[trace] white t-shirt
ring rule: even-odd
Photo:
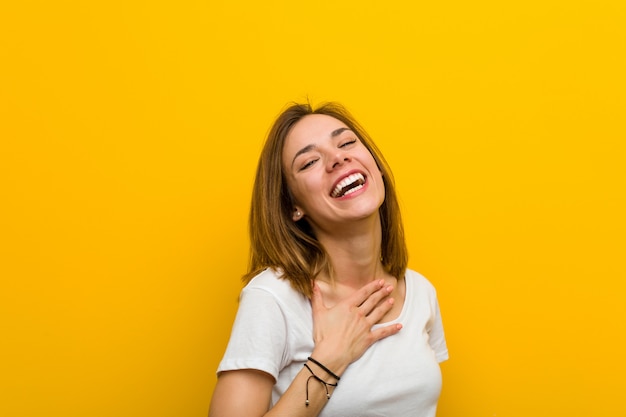
[[[448,359],[448,354],[435,289],[423,276],[409,269],[405,274],[406,296],[399,318],[373,327],[382,326],[398,322],[403,324],[402,330],[397,334],[376,342],[359,359],[348,366],[332,396],[320,413],[321,417],[434,417],[441,388],[441,375],[438,363]],[[275,271],[268,269],[258,275],[242,290],[239,307],[225,354],[218,368],[218,372],[241,369],[257,369],[272,375],[276,380],[272,395],[272,405],[276,403],[301,369],[314,348],[312,314],[310,300],[293,289],[288,281],[281,279]]]

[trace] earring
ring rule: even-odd
[[[302,213],[298,210],[297,212],[296,210],[296,215],[297,217],[301,217]]]

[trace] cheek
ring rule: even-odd
[[[297,186],[299,197],[302,199],[312,198],[320,192],[320,186],[319,181],[311,180],[306,180],[300,182]]]
[[[297,180],[293,178],[287,179],[287,186],[295,202],[301,204],[306,198],[310,193],[310,188],[309,184],[301,179]]]
[[[315,206],[321,201],[322,197],[326,192],[325,186],[321,180],[313,178],[303,178],[295,182],[290,189],[294,198],[300,205],[308,207]]]

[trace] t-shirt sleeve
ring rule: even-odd
[[[241,294],[239,306],[225,354],[218,368],[217,372],[242,369],[253,369],[263,371],[277,379],[286,345],[287,335],[285,316],[275,296],[266,290],[258,288],[244,288]]]
[[[431,328],[429,332],[429,343],[435,354],[437,361],[440,362],[447,360],[449,356],[444,333],[440,310],[436,293],[433,293],[433,320]]]

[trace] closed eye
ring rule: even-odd
[[[318,161],[318,159],[314,159],[312,160],[311,160],[302,165],[299,169],[299,171],[302,171],[308,168]]]
[[[350,141],[344,143],[339,146],[340,148],[347,147],[351,145],[356,143],[357,141],[357,139],[354,139]]]

